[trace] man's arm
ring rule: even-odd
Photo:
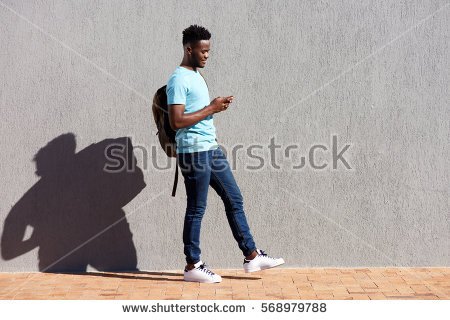
[[[233,99],[233,96],[228,97],[218,97],[213,100],[210,105],[206,106],[202,109],[191,113],[185,114],[185,104],[171,104],[168,106],[169,114],[169,118],[170,124],[173,130],[176,130],[194,125],[208,116],[213,114],[219,112],[226,110]]]

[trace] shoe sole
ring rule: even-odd
[[[185,280],[183,281],[190,282],[205,283],[219,283],[222,281],[206,281],[190,280]]]
[[[222,282],[222,280],[218,281],[214,281],[202,280],[197,280],[183,279],[184,281],[189,282],[207,283],[218,283]]]
[[[277,267],[284,264],[286,262],[283,260],[284,261],[276,265],[268,267],[262,268],[246,269],[244,269],[245,273],[248,273],[260,271],[273,268]]]

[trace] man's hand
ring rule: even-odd
[[[222,112],[222,111],[226,110],[231,102],[233,101],[234,97],[235,96],[230,96],[226,97],[217,97],[213,100],[212,101],[210,105],[213,112],[214,113]]]
[[[219,112],[226,110],[234,98],[232,95],[227,97],[218,97],[213,100],[210,104],[204,108],[194,112],[190,113],[184,113],[185,109],[185,105],[181,104],[172,104],[168,106],[169,114],[169,118],[170,124],[173,130],[177,130],[183,128],[191,126],[202,120],[208,116],[213,114]]]

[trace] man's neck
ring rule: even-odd
[[[181,66],[188,69],[193,71],[196,72],[197,72],[197,69],[192,67],[190,67],[183,65],[179,65]]]
[[[183,60],[180,65],[181,66],[188,69],[196,72],[197,70],[197,68],[192,66],[188,63]]]

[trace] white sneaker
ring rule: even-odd
[[[210,270],[209,270],[207,265],[203,262],[201,260],[195,264],[193,269],[189,270],[185,269],[184,272],[184,281],[198,282],[205,283],[217,283],[222,281],[222,280],[221,276],[216,274]]]
[[[251,260],[248,260],[244,258],[243,268],[246,273],[258,271],[275,267],[284,264],[285,262],[283,258],[274,258],[267,255],[263,250],[257,249],[256,248],[257,254],[257,256]]]

